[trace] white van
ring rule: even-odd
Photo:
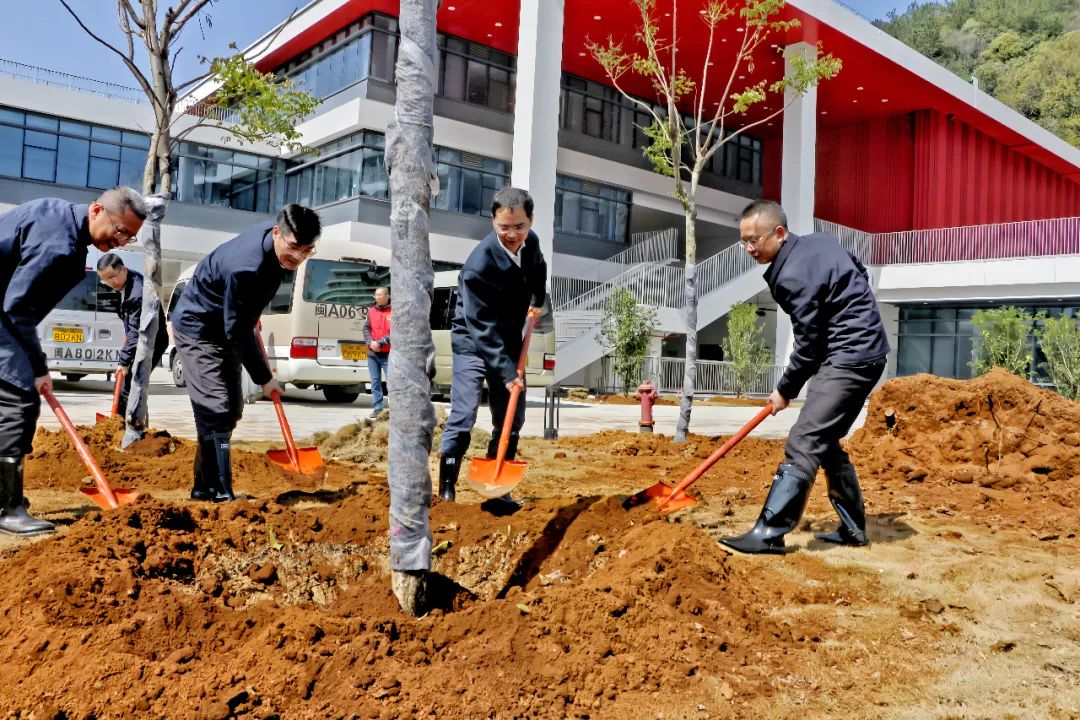
[[[83,279],[66,295],[38,326],[38,334],[50,371],[60,373],[69,381],[77,381],[90,374],[105,374],[110,380],[116,368],[125,339],[124,326],[117,314],[121,295],[99,281],[96,270],[97,262],[103,253],[90,246]],[[144,255],[129,251],[113,251],[122,258],[126,266],[141,272],[144,265]]]

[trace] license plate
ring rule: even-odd
[[[341,355],[344,360],[358,361],[367,359],[367,347],[363,344],[341,342],[340,347]]]
[[[52,328],[52,338],[53,342],[71,343],[84,343],[84,333],[83,329],[79,328],[72,329],[68,328]]]

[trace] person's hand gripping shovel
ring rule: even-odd
[[[502,427],[496,458],[472,458],[466,480],[476,492],[487,498],[501,497],[511,492],[523,479],[528,463],[506,459],[506,455],[517,407],[523,387],[516,383],[511,390]],[[531,336],[540,313],[530,310],[527,320],[517,367],[517,378],[523,380]]]
[[[280,393],[275,390],[271,398],[274,404],[276,414],[286,445],[286,450],[272,449],[266,451],[266,455],[271,462],[285,469],[308,475],[316,473],[323,469],[325,464],[318,449],[314,447],[297,447],[284,411]],[[261,351],[265,361],[267,356],[261,335],[261,328],[256,328],[255,333]]]
[[[97,424],[105,423],[110,418],[119,416],[119,406],[124,380],[124,374],[117,372],[114,387],[113,399],[110,414],[106,415],[101,413],[95,413],[95,419]]]

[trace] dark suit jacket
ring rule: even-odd
[[[128,268],[127,280],[121,294],[121,301],[116,312],[124,324],[125,332],[125,342],[120,352],[118,364],[129,368],[133,364],[136,354],[143,301],[143,290],[144,278],[141,273]],[[168,339],[165,316],[163,310],[159,304],[159,318],[157,335],[155,339],[155,357],[159,356],[168,343]]]
[[[890,349],[875,297],[870,288],[867,272],[860,262],[841,247],[836,237],[824,234],[800,236],[791,233],[763,276],[776,302],[791,318],[794,337],[794,348],[787,368],[776,389],[787,399],[796,397],[806,382],[822,364],[844,367],[884,360]]]
[[[517,377],[516,365],[522,346],[522,335],[529,306],[541,307],[545,301],[547,269],[537,235],[530,231],[521,250],[521,268],[514,264],[493,230],[470,254],[459,274],[457,303],[452,328],[452,346],[454,354],[470,354],[480,356],[488,369],[496,371],[505,384]]]

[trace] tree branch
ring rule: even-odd
[[[172,11],[171,15],[167,13],[164,28],[172,37],[177,37],[189,21],[196,16],[208,5],[211,4],[212,0],[182,0]],[[189,4],[191,7],[184,11]]]
[[[145,30],[145,20],[139,17],[131,4],[130,0],[121,0],[121,5],[122,11],[126,13],[130,18],[131,21],[141,30]]]
[[[72,9],[66,0],[58,0],[65,9],[73,18],[77,23],[90,37],[120,57],[123,62],[127,66],[150,100],[155,101],[152,86],[135,63],[122,52],[113,45],[100,37],[87,27],[78,15]]]

